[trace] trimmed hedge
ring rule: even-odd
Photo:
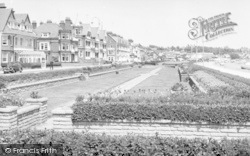
[[[246,156],[250,155],[250,139],[234,140],[224,139],[220,141],[215,140],[211,139],[203,139],[165,138],[158,137],[157,135],[152,137],[136,136],[129,135],[125,136],[118,136],[98,135],[85,133],[67,132],[43,131],[33,131],[28,130],[24,131],[10,132],[0,133],[0,144],[48,144],[52,145],[61,144],[63,145],[63,155],[90,156],[157,156],[164,155],[168,156],[173,155],[179,155],[200,156],[204,155],[209,156],[218,156],[222,155],[233,156]]]
[[[1,82],[7,85],[7,84],[15,82],[19,84],[21,83],[28,82],[43,80],[47,80],[57,78],[58,78],[75,75],[73,74],[77,73],[88,72],[93,73],[101,71],[105,71],[110,69],[110,66],[104,67],[100,66],[102,67],[95,66],[97,67],[88,67],[73,69],[57,70],[41,72],[42,73],[25,73],[21,74],[5,75],[1,75],[0,78],[0,82]],[[127,67],[127,65],[123,65],[118,68]]]
[[[214,124],[233,123],[241,123],[250,122],[250,107],[247,105],[243,105],[229,104],[225,105],[215,104],[208,105],[177,103],[175,104],[171,102],[167,103],[145,102],[134,103],[130,102],[116,102],[108,101],[110,102],[100,101],[95,101],[91,102],[79,102],[73,105],[73,109],[74,113],[72,118],[73,122],[92,121],[120,120],[134,120],[138,121],[143,120],[159,120],[163,119],[167,120],[176,121],[187,122],[185,121],[194,122],[205,122]]]

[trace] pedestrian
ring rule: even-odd
[[[53,70],[53,60],[51,60],[50,63],[50,69]]]

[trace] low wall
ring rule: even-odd
[[[191,87],[195,87],[196,88],[200,91],[204,93],[207,93],[207,91],[202,87],[200,85],[195,79],[193,76],[189,76],[189,84]]]
[[[5,108],[0,108],[0,130],[5,130],[10,131],[8,130],[25,129],[30,128],[43,123],[47,120],[47,98],[42,98],[42,100],[35,102],[28,101],[25,105],[21,107],[13,106],[8,106]]]
[[[90,122],[77,122],[73,123],[71,119],[73,112],[70,107],[62,107],[52,111],[53,117],[53,129],[57,131],[71,131],[97,133],[101,134],[105,133],[109,135],[125,135],[129,134],[149,136],[154,136],[158,133],[158,136],[167,137],[173,137],[196,138],[208,138],[221,139],[225,137],[230,139],[235,138],[245,138],[250,137],[250,123],[239,125],[241,124],[234,124],[216,125],[204,123],[180,122],[171,121],[167,120],[149,121],[145,120],[140,122],[123,120],[119,121],[118,120],[114,121]]]
[[[40,81],[27,84],[22,84],[14,86],[7,87],[6,89],[2,89],[4,90],[13,91],[25,88],[28,88],[33,86],[44,85],[52,83],[53,85],[53,83],[65,81],[70,80],[75,80],[73,79],[78,80],[80,78],[81,74],[82,73],[77,73],[73,76],[67,77],[54,79],[50,80],[44,80]],[[129,68],[125,68],[112,70],[101,72],[90,74],[89,77],[93,77],[102,75],[116,72],[117,71],[121,71],[130,69],[133,67],[127,67]]]

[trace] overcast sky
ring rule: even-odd
[[[205,46],[223,47],[228,46],[233,48],[248,47],[250,48],[250,8],[250,0],[0,0],[0,2],[4,2],[8,8],[13,8],[16,13],[28,13],[30,17],[31,21],[35,20],[40,23],[40,21],[46,22],[49,19],[57,23],[69,16],[74,22],[82,21],[83,23],[90,22],[93,18],[96,22],[98,18],[103,24],[103,28],[118,34],[124,37],[133,39],[136,43],[140,43],[143,45],[147,45],[151,44],[161,46],[185,46],[189,44],[195,44],[202,45],[202,43],[193,41],[188,38],[187,34],[190,29],[188,25],[189,19],[198,17],[209,18],[222,13],[232,12],[230,17],[232,21],[238,24],[236,28],[236,33],[224,36],[212,41],[204,43]]]

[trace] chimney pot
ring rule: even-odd
[[[37,28],[37,24],[36,21],[33,21],[32,24],[33,29],[36,29]]]

